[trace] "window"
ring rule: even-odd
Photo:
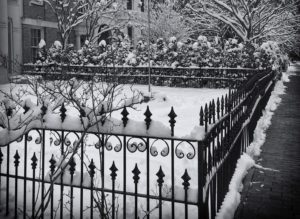
[[[107,24],[102,24],[99,28],[98,33],[102,33],[99,35],[98,42],[98,43],[102,41],[103,40],[105,40],[107,44],[110,44],[112,39],[112,32],[110,30],[106,30],[110,28],[109,27]]]
[[[87,38],[87,35],[80,35],[80,47],[83,47]]]
[[[129,10],[133,10],[133,4],[132,0],[127,0],[127,9]]]
[[[34,63],[37,60],[38,56],[38,51],[39,47],[38,46],[41,39],[41,29],[31,29],[31,58]]]
[[[127,29],[128,35],[128,39],[129,37],[130,41],[133,41],[133,27],[132,26],[128,26]]]
[[[145,10],[145,8],[144,5],[145,7],[144,0],[140,0],[141,13],[142,12],[146,11]]]

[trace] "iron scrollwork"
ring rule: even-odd
[[[111,135],[107,136],[107,137],[105,141],[105,148],[109,151],[111,151],[113,148],[115,152],[120,152],[122,148],[122,142],[120,138],[118,136],[114,135]],[[112,143],[108,140],[113,137],[114,137],[118,140],[118,144],[117,144],[113,147]]]
[[[154,145],[157,141],[161,141],[165,143],[166,146],[165,146],[161,152],[160,151],[161,156],[165,157],[168,156],[168,155],[170,151],[169,145],[168,144],[165,140],[161,139],[157,139],[154,141],[153,142],[150,147],[150,154],[154,157],[156,157],[158,155],[158,151],[156,146]]]
[[[133,139],[135,138],[133,137],[131,138],[129,138],[126,144],[127,145],[127,149],[132,153],[136,152],[138,149],[141,153],[142,152],[146,151],[147,147],[146,146],[146,142],[143,138],[139,138],[135,137],[137,139],[143,140],[141,142],[137,143],[136,141],[131,143],[129,142]]]
[[[196,154],[196,152],[195,148],[193,144],[187,141],[182,141],[178,143],[175,148],[175,152],[176,156],[180,159],[184,158],[186,156],[189,160],[190,158],[190,160],[194,158]],[[189,145],[192,149],[192,151],[187,153],[184,152],[184,150],[180,149],[181,148],[179,147],[183,145]],[[188,144],[185,144],[186,143]]]
[[[53,142],[55,146],[57,146],[61,145],[62,139],[62,138],[61,134],[57,131],[54,130],[49,133],[55,137],[55,140],[53,140],[53,137],[50,137],[50,146],[52,143]]]
[[[72,131],[73,132],[67,132],[66,134],[62,140],[63,143],[66,147],[67,145],[67,150],[70,152],[74,152],[74,151],[76,152],[79,146],[78,144],[80,137],[77,133]],[[71,134],[74,134],[75,135],[77,139],[74,139],[73,142],[73,144],[68,136]]]
[[[34,130],[38,133],[38,137],[36,137],[35,142],[35,144],[41,144],[42,140],[43,136],[42,138],[42,133],[39,131],[41,130],[35,129],[31,130],[28,132],[27,139],[25,139],[29,142],[33,140],[33,139],[32,135],[28,134]]]

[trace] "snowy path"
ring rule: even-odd
[[[236,219],[244,219],[261,218],[268,219],[291,218],[300,218],[300,189],[299,185],[300,181],[300,102],[300,62],[297,65],[288,72],[290,75],[290,82],[285,84],[287,87],[286,94],[282,96],[282,102],[272,118],[272,124],[267,132],[266,141],[262,148],[261,155],[256,162],[264,168],[253,168],[245,178],[244,188],[242,192],[241,201],[235,216]]]

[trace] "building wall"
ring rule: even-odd
[[[4,57],[8,55],[8,14],[7,10],[8,8],[7,4],[7,0],[1,0],[0,3],[0,84],[7,83],[8,79],[7,74],[7,69]]]
[[[60,40],[57,27],[56,17],[52,10],[48,4],[39,5],[31,4],[31,0],[24,0],[23,5],[24,9],[23,28],[23,63],[34,62],[34,58],[32,46],[32,29],[41,29],[41,39],[44,39],[46,43],[46,47],[49,48],[53,44],[55,40]],[[75,36],[73,32],[70,37],[70,43],[75,44]]]
[[[40,38],[45,40],[47,44],[47,48],[51,46],[55,40],[59,40],[58,35],[56,18],[50,7],[46,4],[38,5],[30,3],[33,1],[40,1],[38,0],[0,0],[1,6],[6,6],[1,8],[0,12],[0,38],[2,42],[0,50],[4,54],[8,54],[7,47],[12,48],[12,52],[10,52],[13,62],[21,64],[31,62],[33,61],[32,48],[32,36],[31,29],[40,29],[42,33]],[[70,43],[74,44],[75,48],[79,49],[81,36],[85,35],[85,28],[82,24],[75,29],[70,37]],[[139,29],[135,27],[134,23],[130,22],[127,26],[132,26],[133,44],[139,39]],[[11,41],[11,45],[9,46],[7,34],[8,30],[8,20],[10,20],[12,25]],[[139,0],[132,0],[132,11],[137,12],[141,10],[139,6]],[[20,69],[14,65],[14,67],[10,73],[20,73]],[[122,31],[126,34],[128,34],[128,29],[126,26]],[[122,4],[127,4],[127,1],[122,1]],[[146,14],[147,5],[145,5],[145,12]],[[148,2],[145,0],[145,4]],[[1,71],[4,71],[2,67]]]
[[[40,39],[44,39],[47,43],[47,47],[51,45],[57,37],[57,32],[56,28],[57,26],[56,21],[54,15],[49,7],[44,3],[41,5],[34,4],[32,0],[23,0],[23,23],[22,27],[23,37],[23,63],[33,62],[34,58],[32,50],[32,29],[38,29],[41,31],[41,35]]]
[[[27,48],[30,48],[31,44],[30,31],[30,26],[26,25],[24,25],[22,26],[23,42],[22,46],[23,54],[23,63],[27,63],[32,61],[30,50]]]
[[[23,0],[24,16],[26,18],[39,19],[47,21],[56,22],[56,18],[49,5],[45,3],[44,3],[41,5],[34,4],[32,0]]]
[[[23,0],[23,14],[24,18],[26,18],[39,19],[44,20],[45,14],[44,5],[40,6],[40,5],[33,4],[32,5],[31,0]]]
[[[147,2],[149,1],[145,0],[126,0],[126,5],[124,6],[128,7],[127,6],[128,1],[131,1],[132,6],[132,10],[131,10],[134,14],[135,15],[135,19],[131,20],[128,24],[123,30],[124,33],[128,35],[131,28],[132,32],[132,36],[131,40],[133,44],[136,44],[141,38],[141,29],[139,26],[140,18],[143,18],[147,17],[147,6],[148,8]],[[143,6],[141,5],[142,3],[143,5]],[[128,28],[128,27],[132,27],[130,28]]]
[[[21,22],[22,14],[22,0],[8,0],[8,18],[10,24],[11,22],[12,26],[12,31],[9,35],[11,39],[8,41],[8,45],[11,40],[11,44],[10,46],[9,44],[9,49],[11,49],[10,56],[11,54],[10,63],[9,72],[8,72],[10,75],[19,73],[20,71],[20,64],[22,64],[22,26]]]
[[[55,15],[48,4],[38,5],[32,4],[32,1],[39,1],[37,0],[23,0],[23,13],[22,26],[23,30],[21,31],[23,35],[23,43],[22,47],[23,53],[23,63],[34,62],[34,58],[32,46],[32,29],[40,29],[42,33],[41,35],[41,39],[44,39],[46,43],[48,48],[52,45],[55,40],[60,40],[59,35],[57,29],[57,24]],[[80,48],[80,40],[85,34],[85,28],[83,24],[81,24],[74,30],[70,37],[69,42],[73,44],[77,50]],[[127,25],[132,27],[132,42],[135,44],[140,38],[140,32],[138,28],[132,22]],[[138,12],[142,13],[139,4],[140,1],[136,0],[132,0],[132,11]],[[128,36],[128,27],[125,27],[122,31]],[[126,1],[122,1],[123,5],[128,3]],[[146,14],[146,4],[144,7]],[[148,1],[144,0],[145,4]],[[15,0],[20,1],[22,0]]]
[[[45,35],[44,37],[46,38],[44,38],[47,43],[46,48],[48,48],[55,42],[53,41],[59,40],[58,37],[59,36],[58,29],[54,28],[45,28]]]

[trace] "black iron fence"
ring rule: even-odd
[[[150,71],[151,77],[151,84],[161,86],[189,87],[200,88],[204,87],[213,88],[238,87],[255,74],[260,71],[256,69],[248,69],[244,68],[239,69],[233,68],[175,68],[175,69],[167,67],[151,67]],[[96,75],[105,81],[112,82],[112,81],[124,84],[148,84],[148,80],[149,72],[147,67],[115,67],[87,66],[65,65],[41,65],[25,64],[23,67],[22,73],[26,75],[41,75],[44,79],[51,80],[55,80],[58,78],[68,79],[72,77],[75,77],[86,80],[91,80]]]
[[[169,115],[170,129],[170,135],[163,137],[148,135],[141,136],[129,134],[106,132],[83,132],[71,129],[49,129],[34,127],[26,132],[17,141],[2,146],[0,153],[0,187],[6,189],[0,191],[0,205],[7,215],[13,215],[17,217],[48,218],[87,218],[99,217],[106,218],[214,218],[228,190],[228,186],[239,157],[245,150],[252,138],[256,123],[270,96],[275,80],[275,73],[271,71],[261,71],[250,78],[240,89],[231,90],[229,94],[208,103],[200,109],[199,125],[205,133],[205,137],[201,139],[187,139],[174,137],[176,118],[176,112],[172,108]],[[151,118],[152,112],[148,107],[145,116],[145,129],[149,131],[153,122]],[[131,118],[125,107],[122,112],[122,125],[125,130]],[[61,110],[61,122],[63,123],[67,114],[66,110]]]

